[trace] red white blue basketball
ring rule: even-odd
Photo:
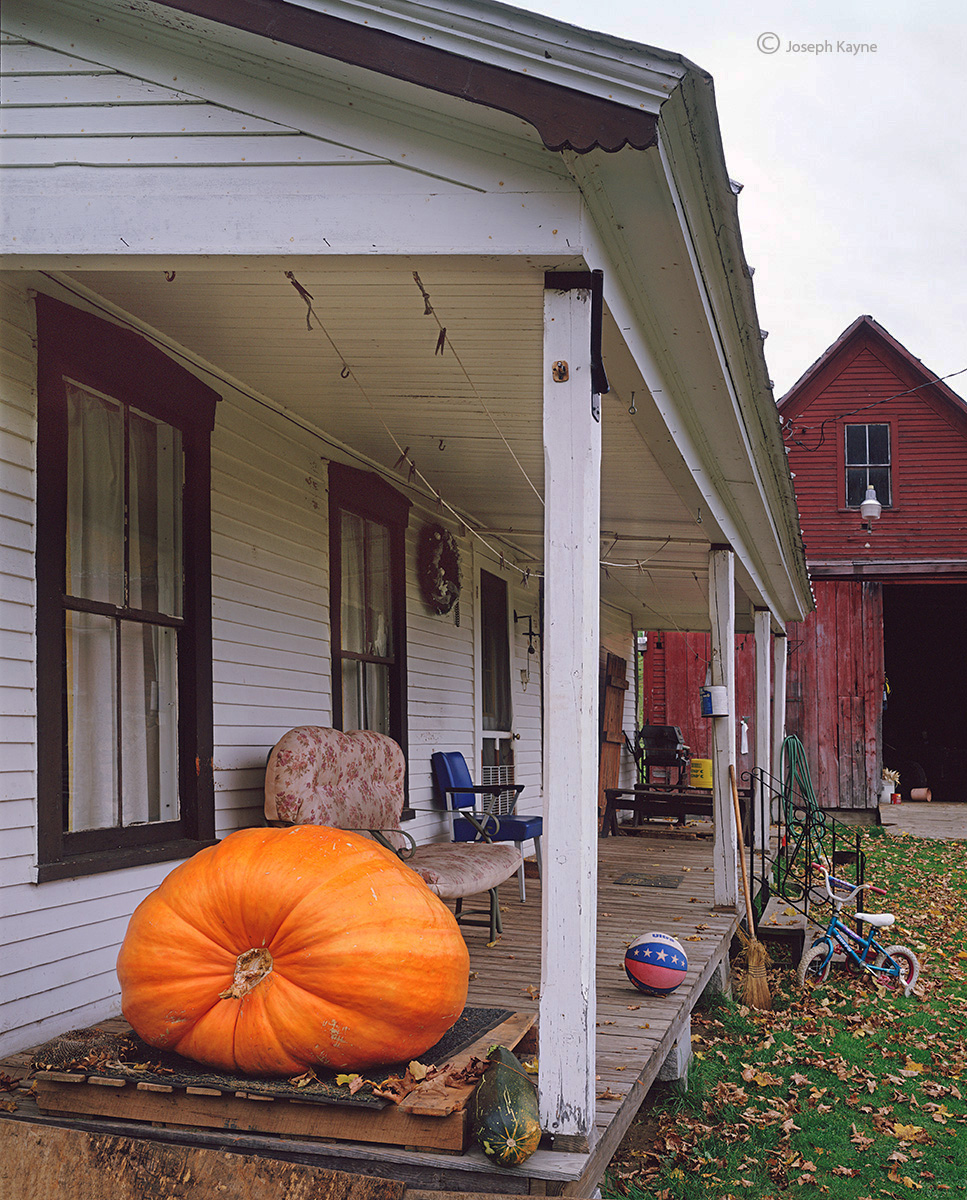
[[[667,995],[674,991],[684,980],[688,967],[687,957],[684,948],[674,937],[660,932],[650,932],[635,939],[627,948],[624,961],[625,970],[629,979],[639,991],[653,995]]]

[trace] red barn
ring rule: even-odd
[[[830,806],[866,807],[876,803],[882,766],[899,769],[905,799],[913,788],[929,787],[937,800],[967,799],[967,478],[967,404],[869,316],[859,317],[779,402],[817,607],[801,628],[799,645],[790,645],[787,724],[805,743],[820,801]],[[864,521],[859,509],[871,486],[882,509],[879,518]]]
[[[869,316],[861,316],[830,346],[779,403],[817,610],[789,631],[786,724],[804,742],[816,795],[825,807],[863,808],[877,805],[883,766],[899,770],[904,800],[913,789],[930,788],[933,800],[967,800],[967,404]],[[694,756],[707,754],[708,732],[696,709],[697,688],[706,680],[707,635],[665,632],[648,636],[639,655],[642,721],[681,725]],[[736,718],[749,714],[749,745],[753,746],[752,637],[737,639]],[[881,516],[864,520],[860,508],[872,486]],[[752,767],[751,755],[738,755],[740,772]]]

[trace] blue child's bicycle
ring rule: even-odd
[[[906,995],[910,994],[919,976],[920,964],[915,954],[906,947],[898,945],[883,947],[873,936],[876,931],[891,926],[895,919],[892,914],[855,912],[855,918],[871,927],[865,938],[843,922],[840,915],[843,906],[852,902],[865,887],[884,895],[884,890],[868,884],[855,885],[832,876],[822,864],[813,864],[814,868],[822,872],[827,893],[834,907],[826,931],[804,951],[797,972],[799,984],[803,988],[807,981],[822,983],[828,978],[837,946],[845,953],[847,963],[860,973],[868,973],[887,988],[901,987]]]

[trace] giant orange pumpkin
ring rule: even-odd
[[[435,1043],[461,1014],[467,995],[469,955],[453,915],[416,874],[389,851],[364,836],[321,826],[243,829],[177,867],[134,911],[117,962],[124,1016],[146,1042],[221,1069],[248,1074],[294,1076],[314,1064],[347,1071],[416,1058]]]

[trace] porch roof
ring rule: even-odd
[[[479,0],[327,4],[268,0],[256,5],[197,0],[168,4],[90,0],[43,28],[47,44],[84,55],[86,37],[112,36],[141,78],[222,110],[239,111],[239,80],[250,89],[248,114],[276,124],[270,132],[325,137],[336,92],[342,112],[394,113],[432,150],[412,176],[406,152],[385,139],[349,148],[375,183],[340,199],[313,190],[320,160],[285,164],[308,181],[276,191],[198,194],[158,170],[144,176],[145,194],[117,185],[123,164],[77,162],[71,176],[46,170],[41,204],[26,173],[10,181],[11,212],[26,212],[9,264],[52,271],[37,286],[61,295],[60,283],[153,331],[204,369],[213,365],[257,397],[323,437],[320,454],[360,458],[443,502],[525,573],[542,567],[541,296],[545,270],[602,269],[605,281],[604,359],[612,391],[603,398],[602,595],[647,628],[708,628],[708,549],[727,544],[736,551],[737,628],[751,630],[753,607],[771,610],[775,629],[802,618],[812,606],[796,508],[719,135],[710,78],[681,57]],[[485,151],[507,165],[497,186],[446,160],[445,138]],[[90,219],[81,242],[67,211],[79,176]],[[587,100],[602,119],[594,136],[578,131],[574,96]],[[21,0],[9,0],[10,28],[37,33]],[[528,84],[505,102],[495,79]],[[487,66],[490,82],[460,70],[469,61]],[[546,143],[578,147],[551,153]]]

